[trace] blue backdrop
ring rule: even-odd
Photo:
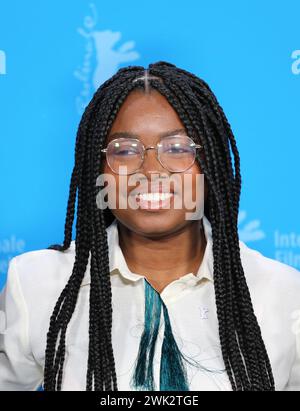
[[[72,2],[28,0],[1,1],[0,10],[0,175],[1,182],[0,221],[0,289],[4,284],[9,260],[16,254],[47,247],[51,243],[62,242],[68,190],[73,161],[75,137],[82,111],[97,87],[120,68],[129,64],[147,65],[158,60],[167,60],[202,77],[211,85],[231,123],[241,153],[243,185],[239,228],[241,239],[264,254],[300,269],[299,171],[300,47],[299,22],[300,0],[277,1],[245,0],[241,2],[234,0],[208,2],[203,0],[141,2],[136,0],[121,2],[96,1],[92,3],[82,0]]]

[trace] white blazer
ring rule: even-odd
[[[36,390],[43,382],[46,340],[50,317],[55,304],[71,273],[75,257],[75,241],[65,253],[46,249],[23,253],[10,261],[6,286],[0,296],[0,390]],[[167,285],[160,295],[168,310],[172,328],[178,347],[183,353],[197,361],[201,367],[187,366],[189,388],[193,391],[231,390],[221,354],[214,291],[211,223],[205,216],[203,220],[207,245],[202,263],[197,274],[188,273]],[[300,274],[296,269],[266,257],[240,241],[241,258],[256,314],[271,363],[277,390],[300,390]],[[112,338],[118,385],[118,390],[133,390],[130,382],[139,347],[144,322],[145,276],[130,272],[119,245],[116,219],[107,229],[112,290],[113,317]],[[89,281],[89,263],[81,286],[75,311],[69,324],[66,339],[66,353],[62,386],[62,390],[85,390],[88,348]],[[164,329],[163,314],[154,357],[154,379],[159,391],[159,368]]]

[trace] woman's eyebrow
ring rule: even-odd
[[[116,132],[108,136],[109,139],[118,138],[135,138],[139,139],[141,137],[137,134],[136,134],[129,132],[124,132]],[[170,136],[177,134],[187,133],[186,132],[186,130],[182,128],[179,129],[171,130],[169,130],[158,134],[158,135],[160,138]]]

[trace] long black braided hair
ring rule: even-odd
[[[190,136],[204,147],[203,153],[197,154],[197,160],[208,184],[208,198],[205,205],[205,213],[212,225],[215,294],[222,354],[228,376],[234,391],[273,391],[275,387],[270,363],[253,308],[241,261],[237,226],[241,186],[240,161],[235,139],[227,119],[215,96],[206,82],[189,72],[167,62],[161,61],[148,66],[149,74],[161,79],[149,79],[151,87],[161,93],[175,109]],[[98,208],[95,200],[99,189],[95,184],[102,165],[100,151],[105,145],[107,135],[124,100],[133,89],[144,88],[144,83],[132,80],[144,74],[145,69],[141,66],[129,66],[121,69],[99,87],[83,114],[78,128],[75,151],[75,163],[71,178],[63,245],[53,245],[48,248],[62,252],[69,248],[72,240],[72,230],[77,202],[75,250],[76,254],[72,273],[56,304],[51,317],[47,340],[44,379],[44,390],[61,390],[65,349],[66,330],[75,308],[80,287],[90,257],[90,269],[89,346],[86,385],[86,390],[106,391],[118,390],[112,344],[112,295],[110,279],[107,236],[106,229],[115,218],[108,209],[102,210]]]

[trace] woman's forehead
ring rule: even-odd
[[[115,138],[122,137],[129,137],[150,140],[158,140],[166,135],[171,135],[177,133],[185,133],[186,131],[184,126],[177,113],[164,97],[160,95],[157,91],[155,95],[151,97],[140,92],[138,93],[132,93],[128,96],[128,100],[123,103],[114,121],[108,136],[107,141],[108,142]]]

